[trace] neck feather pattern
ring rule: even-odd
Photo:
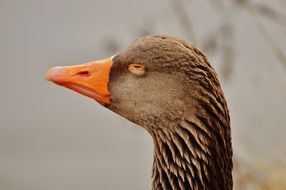
[[[220,189],[232,189],[232,175],[231,177],[232,163],[231,159],[232,155],[230,141],[230,137],[228,138],[228,134],[223,134],[223,130],[216,130],[212,125],[229,128],[229,126],[220,126],[220,122],[213,122],[203,117],[203,113],[197,115],[191,120],[183,119],[170,128],[164,127],[156,129],[152,134],[154,142],[154,159],[152,176],[153,180],[153,190],[184,190],[195,189],[199,190],[204,189],[210,189],[215,190]]]

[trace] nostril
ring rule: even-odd
[[[76,75],[83,76],[89,76],[90,74],[90,72],[88,71],[81,71],[77,73],[76,74]]]

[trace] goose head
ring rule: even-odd
[[[61,67],[55,67],[49,70],[46,75],[46,79],[94,99],[102,105],[144,128],[152,135],[154,143],[154,160],[152,176],[153,180],[152,189],[232,189],[232,183],[232,153],[228,109],[216,73],[209,63],[205,55],[192,44],[182,39],[165,35],[150,35],[139,38],[122,51],[110,58],[80,65]]]

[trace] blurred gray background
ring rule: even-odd
[[[209,59],[218,72],[229,106],[231,117],[235,167],[234,173],[236,189],[286,189],[286,140],[285,136],[286,98],[286,0],[280,0],[176,0],[162,1],[146,0],[142,1],[128,0],[114,1],[104,0],[0,0],[0,190],[17,190],[110,189],[124,190],[129,189],[143,190],[151,188],[152,146],[151,137],[142,129],[99,105],[94,101],[74,92],[57,86],[44,80],[45,73],[51,66],[79,64],[111,56],[140,36],[155,33],[161,33],[179,36],[194,42],[201,49],[208,54]]]

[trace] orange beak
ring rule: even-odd
[[[58,67],[54,67],[49,70],[46,75],[45,79],[75,91],[79,93],[94,99],[102,104],[110,104],[110,94],[108,91],[108,87],[109,75],[112,64],[113,63],[111,59],[106,59],[79,65],[72,66]]]

